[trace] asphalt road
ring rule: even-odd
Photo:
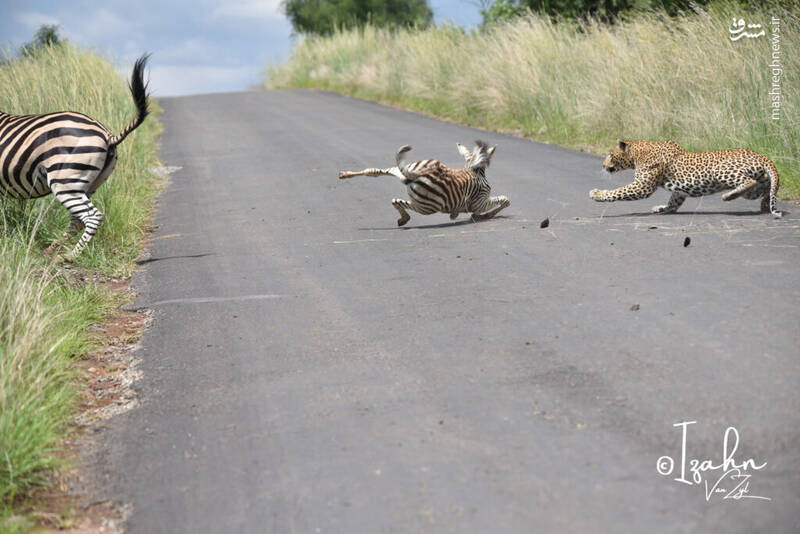
[[[285,90],[161,99],[165,128],[160,156],[166,165],[180,166],[160,200],[150,257],[135,280],[139,306],[154,309],[155,322],[143,339],[139,407],[114,419],[104,436],[103,468],[113,497],[134,507],[127,527],[132,533],[218,532],[522,532],[775,533],[800,531],[800,281],[800,207],[782,202],[783,220],[757,213],[758,201],[722,202],[718,196],[688,200],[677,215],[649,215],[649,208],[668,199],[665,190],[642,202],[599,204],[588,199],[589,189],[623,186],[632,174],[602,175],[600,158],[503,135],[485,132],[323,92]],[[512,200],[502,217],[480,223],[414,214],[406,228],[396,228],[392,197],[405,197],[404,187],[390,177],[337,180],[338,171],[391,165],[398,145],[413,144],[412,159],[437,158],[453,166],[463,164],[454,144],[478,138],[499,145],[488,174],[494,192]],[[682,421],[687,421],[685,480],[691,482],[690,459],[709,460],[698,484],[681,482]],[[740,442],[723,469],[723,437],[734,426]],[[722,473],[750,459],[746,479]],[[771,498],[723,499],[727,495]]]

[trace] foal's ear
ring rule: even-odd
[[[497,145],[495,145],[487,150],[487,154],[491,157],[495,151],[497,147]]]
[[[463,145],[459,143],[457,143],[457,148],[460,154],[468,161],[471,157],[472,155],[469,149]]]

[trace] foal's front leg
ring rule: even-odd
[[[475,221],[483,220],[491,218],[510,205],[510,200],[505,196],[499,196],[495,197],[490,197],[489,200],[484,208],[489,210],[483,213],[473,213],[472,218]]]

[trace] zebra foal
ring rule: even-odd
[[[71,260],[78,256],[96,233],[104,218],[103,214],[92,204],[90,198],[111,174],[117,162],[117,146],[142,123],[148,114],[148,95],[143,73],[149,55],[144,55],[135,62],[129,87],[137,110],[136,117],[118,135],[114,135],[99,122],[84,114],[70,111],[33,115],[12,115],[0,111],[0,194],[21,199],[35,199],[53,193],[56,198],[70,213],[71,219],[65,238],[75,234],[83,227],[83,233],[75,246],[64,259]]]
[[[471,213],[473,221],[489,219],[511,204],[506,196],[490,197],[491,188],[485,174],[496,146],[490,148],[487,143],[477,140],[475,149],[471,151],[461,144],[457,144],[458,149],[465,160],[465,167],[461,169],[449,168],[437,160],[422,160],[404,165],[402,160],[406,152],[410,151],[411,147],[407,145],[399,148],[396,154],[396,166],[384,169],[370,168],[356,172],[342,171],[339,175],[340,180],[357,176],[394,176],[407,186],[407,191],[411,201],[396,198],[391,201],[392,205],[400,214],[397,224],[402,227],[410,220],[409,209],[424,215],[440,212],[449,214],[452,221],[461,213]]]

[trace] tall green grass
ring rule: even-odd
[[[53,265],[43,253],[44,247],[63,233],[68,223],[68,213],[51,198],[23,201],[0,197],[0,530],[14,528],[8,517],[13,517],[16,503],[30,493],[31,489],[48,482],[50,470],[61,462],[57,451],[74,411],[79,378],[72,361],[86,352],[92,342],[87,328],[108,314],[120,298],[91,281],[76,282],[74,273],[82,272],[89,281],[96,275],[129,275],[144,236],[145,227],[158,187],[156,178],[149,170],[157,164],[155,154],[159,123],[151,117],[120,145],[117,169],[92,199],[107,217],[98,234],[68,272]],[[135,109],[125,80],[108,60],[94,53],[65,45],[42,49],[32,57],[0,63],[0,111],[23,114],[68,110],[81,111],[99,120],[116,133],[135,116]]]
[[[772,158],[780,170],[785,192],[800,193],[800,147],[798,75],[800,71],[800,19],[797,12],[775,7],[746,8],[733,2],[713,4],[708,10],[673,18],[657,12],[642,12],[611,26],[592,21],[580,25],[532,15],[471,33],[448,26],[421,30],[387,31],[369,27],[359,30],[341,31],[328,38],[307,37],[297,43],[287,63],[266,68],[264,86],[270,88],[323,88],[428,112],[476,126],[515,131],[532,138],[600,154],[608,151],[619,138],[662,140],[671,139],[694,151],[747,146]],[[780,120],[772,120],[769,94],[772,88],[770,22],[773,15],[780,19],[781,77],[782,104]],[[731,41],[729,32],[734,17],[761,24],[768,35]]]
[[[113,133],[117,133],[135,117],[135,108],[125,80],[109,60],[94,53],[67,46],[43,48],[30,58],[15,60],[0,66],[0,110],[10,113],[25,114],[68,110],[81,111],[100,121]],[[97,269],[105,274],[129,273],[132,261],[137,254],[152,200],[156,192],[149,170],[156,161],[152,144],[161,128],[156,120],[147,120],[117,148],[119,161],[111,177],[92,198],[93,203],[106,215],[105,221],[87,249],[75,262],[77,266]],[[69,222],[69,214],[57,205],[47,211],[45,218],[36,235],[37,243],[45,246],[61,235]],[[37,202],[4,200],[0,207],[15,218],[12,229],[20,227],[19,221],[29,220],[38,209]],[[52,196],[42,202],[56,203]],[[123,76],[131,76],[128,70]]]

